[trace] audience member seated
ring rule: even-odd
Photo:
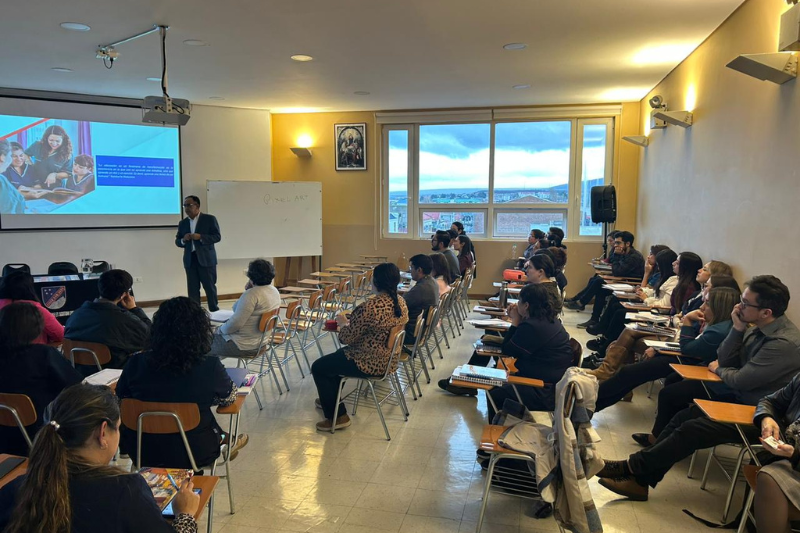
[[[763,449],[773,455],[770,460],[765,460],[763,453],[759,456],[765,466],[758,472],[755,496],[755,513],[757,530],[762,533],[787,533],[791,530],[790,522],[800,520],[800,430],[800,375],[796,375],[790,384],[775,393],[764,398],[759,402],[754,418],[754,425],[761,430],[761,440],[771,437],[784,443],[775,448],[765,444]]]
[[[539,379],[545,382],[545,388],[536,388],[524,386],[517,387],[525,405],[530,411],[554,411],[555,385],[572,364],[573,358],[569,335],[558,318],[556,303],[551,290],[544,284],[532,284],[524,286],[520,293],[518,303],[509,305],[508,310],[511,326],[504,336],[502,344],[502,352],[504,356],[516,358],[517,376]],[[501,408],[506,398],[518,399],[510,384],[502,387],[496,387],[488,392],[497,406]],[[453,394],[462,395],[475,395],[475,389],[455,386],[449,383],[449,378],[438,381],[439,387]],[[491,358],[474,353],[468,364],[486,366]],[[494,419],[495,411],[487,401],[489,424]]]
[[[636,353],[643,353],[643,359],[635,364],[613,368],[610,361],[617,360],[624,361],[628,357],[616,355],[630,330],[626,329],[617,341],[613,342],[608,348],[605,360],[599,369],[589,372],[602,381],[598,394],[596,411],[600,411],[624,398],[640,385],[654,380],[678,375],[669,367],[671,363],[699,365],[707,365],[717,358],[717,349],[727,336],[733,324],[730,317],[735,305],[739,303],[741,295],[737,288],[719,287],[707,291],[706,300],[700,308],[683,316],[681,322],[679,358],[661,354],[651,347],[645,349],[637,342],[635,346]],[[647,438],[652,445],[655,438]],[[606,377],[610,373],[614,377]]]
[[[644,273],[644,259],[640,252],[633,247],[634,235],[626,231],[621,231],[614,237],[614,253],[610,260],[612,276],[641,279]],[[587,287],[566,304],[567,308],[580,311],[584,310],[586,305],[594,298],[596,306],[603,307],[606,297],[611,293],[602,289],[605,282],[601,276],[595,276],[589,280]]]
[[[678,277],[674,274],[677,267],[677,254],[670,249],[660,251],[656,257],[657,268],[662,272],[654,289],[637,287],[636,294],[644,304],[653,307],[668,307],[675,287],[678,282]],[[601,335],[597,338],[586,343],[587,348],[597,351],[599,355],[604,355],[607,347],[611,342],[619,338],[625,328],[625,318],[627,310],[621,305],[613,311],[609,310],[610,316],[605,319],[601,318],[601,322],[586,331]]]
[[[38,309],[42,316],[44,322],[44,326],[40,337],[34,341],[39,344],[58,344],[64,339],[64,328],[50,311],[41,304],[33,283],[33,278],[27,272],[17,271],[9,274],[0,280],[0,309],[15,302],[23,302],[32,304]]]
[[[552,247],[547,248],[551,253],[555,268],[555,279],[560,293],[563,293],[568,283],[568,281],[564,273],[567,261],[567,255],[566,248]]]
[[[373,274],[373,290],[376,295],[355,308],[347,319],[344,314],[339,314],[336,319],[339,326],[339,339],[344,347],[315,361],[312,365],[312,373],[319,395],[316,407],[322,409],[325,419],[315,424],[318,431],[330,431],[334,423],[333,418],[341,375],[356,377],[384,376],[391,356],[391,348],[388,344],[390,331],[398,325],[405,325],[408,321],[408,311],[405,301],[397,296],[397,286],[400,282],[400,272],[396,265],[385,262],[375,267]],[[336,430],[352,425],[344,403],[340,403],[335,424]]]
[[[755,276],[746,286],[740,303],[735,306],[731,316],[733,327],[717,351],[718,359],[708,365],[709,370],[722,377],[722,383],[706,383],[712,400],[733,402],[756,405],[760,399],[787,385],[800,370],[800,331],[785,315],[790,296],[788,288],[776,277],[769,275]],[[600,484],[616,493],[641,502],[648,498],[648,486],[655,487],[674,464],[691,455],[695,450],[710,448],[719,444],[740,442],[740,437],[735,425],[715,422],[706,417],[698,407],[692,405],[692,399],[708,397],[701,381],[684,380],[664,388],[659,395],[657,420],[652,432],[656,439],[655,444],[621,461],[606,461],[606,465],[597,475],[602,478]],[[748,438],[755,441],[760,434],[753,426],[742,427]]]
[[[686,300],[679,312],[679,316],[685,315],[695,310],[700,308],[704,300],[704,294],[707,282],[714,275],[721,275],[732,276],[732,270],[730,266],[721,261],[712,260],[702,266],[698,271],[695,280],[700,288]]]
[[[431,306],[437,306],[439,302],[439,286],[437,282],[431,275],[433,267],[433,263],[430,256],[423,254],[419,254],[409,258],[409,268],[411,279],[416,283],[403,295],[408,311],[408,321],[405,328],[406,333],[404,344],[410,345],[416,341],[414,334],[417,320],[420,314],[426,313]]]
[[[451,225],[450,229],[456,231],[458,236],[468,236],[464,228],[463,223],[459,221],[454,221]],[[468,251],[472,253],[473,260],[476,260],[475,249],[474,244],[470,239]]]
[[[207,355],[211,347],[213,331],[207,312],[197,303],[186,297],[176,297],[162,303],[155,314],[151,330],[150,349],[131,357],[122,373],[115,390],[120,399],[131,398],[147,402],[196,403],[200,409],[200,422],[196,428],[186,433],[188,441],[198,467],[212,464],[220,455],[220,447],[225,438],[211,410],[212,406],[226,406],[235,403],[237,388],[221,363],[219,358]],[[177,434],[144,434],[142,442],[142,465],[181,468],[191,468],[181,437]],[[136,428],[122,427],[121,451],[136,460]],[[248,443],[247,435],[240,435],[232,454]]]
[[[608,327],[608,323],[613,315],[617,310],[622,309],[622,305],[617,297],[612,294],[606,297],[606,302],[605,306],[594,305],[592,309],[592,314],[590,319],[586,322],[577,324],[578,328],[586,328],[589,333],[597,335],[599,331],[603,331]],[[664,245],[654,245],[650,247],[650,252],[645,260],[644,273],[640,285],[642,289],[649,288],[653,290],[660,280],[660,273],[656,261],[657,254],[663,250],[670,249]]]
[[[433,270],[431,274],[438,286],[438,293],[440,296],[447,293],[451,290],[450,284],[454,281],[451,276],[448,263],[443,254],[434,253],[429,256],[432,261]]]
[[[247,272],[248,281],[241,296],[233,306],[234,314],[223,324],[218,328],[212,343],[211,354],[220,357],[227,357],[250,358],[257,354],[262,336],[259,326],[262,314],[279,309],[281,304],[281,298],[279,292],[272,284],[275,277],[275,268],[269,261],[262,259],[250,261]]]
[[[26,474],[12,481],[0,490],[0,530],[10,533],[50,532],[99,533],[125,533],[135,531],[153,533],[197,533],[197,525],[193,516],[197,512],[200,498],[193,491],[193,484],[189,481],[184,484],[172,502],[175,518],[171,525],[165,520],[144,478],[138,473],[130,473],[109,464],[116,454],[120,437],[120,412],[117,398],[108,387],[93,385],[76,385],[66,390],[53,402],[44,426],[37,436],[31,452]]]
[[[565,235],[563,229],[556,227],[550,227],[546,236],[549,241],[551,245],[560,248],[566,248],[566,246],[562,244],[563,239],[564,241]]]
[[[447,262],[451,280],[459,279],[460,275],[459,262],[453,251],[449,248],[451,239],[449,233],[445,231],[437,231],[435,235],[431,237],[431,247],[433,251],[443,255]]]
[[[5,393],[24,394],[30,397],[37,414],[37,421],[26,428],[31,440],[41,426],[44,410],[50,403],[64,388],[80,382],[83,378],[57,350],[49,346],[35,343],[40,337],[44,327],[44,320],[38,308],[28,302],[18,302],[5,306],[0,312],[0,364],[3,370],[0,374],[0,392]],[[0,426],[0,453],[19,455],[28,455],[28,447],[19,429],[15,427]]]
[[[143,310],[137,306],[131,291],[133,279],[127,271],[114,269],[101,274],[98,283],[100,297],[92,301],[87,301],[70,316],[65,327],[65,338],[72,340],[99,343],[107,346],[111,354],[111,360],[106,368],[122,369],[131,354],[142,350],[147,346],[151,322]],[[87,370],[89,372],[94,372],[94,368]]]
[[[459,252],[458,257],[460,276],[464,277],[468,269],[473,266],[474,260],[471,250],[472,246],[471,240],[465,235],[459,235],[453,242],[455,251]]]
[[[530,258],[537,249],[539,249],[539,241],[546,238],[545,233],[538,229],[533,229],[530,233],[528,240],[528,245],[521,256],[525,259],[517,265],[522,268],[524,261]]]
[[[553,305],[556,310],[556,314],[560,314],[562,309],[562,300],[555,276],[556,276],[555,265],[551,258],[545,254],[535,254],[526,264],[526,274],[528,282],[535,284],[543,284],[553,297]]]

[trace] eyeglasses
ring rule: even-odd
[[[748,308],[748,307],[752,308],[761,309],[764,307],[760,306],[749,303],[742,298],[740,296],[740,300],[741,306],[743,310]]]
[[[190,203],[185,203],[184,202],[183,207],[190,207],[195,206],[198,204]]]

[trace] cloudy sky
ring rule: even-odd
[[[507,123],[496,124],[495,183],[496,188],[531,188],[550,187],[567,183],[569,176],[570,149],[570,121],[555,122]],[[487,123],[461,125],[433,125],[420,127],[420,190],[488,188],[490,127]],[[589,125],[584,128],[585,146],[583,157],[588,179],[602,178],[604,170],[605,148],[605,125]],[[405,191],[407,178],[407,139],[405,131],[392,131],[389,138],[390,148],[389,161],[390,191]]]

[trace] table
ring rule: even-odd
[[[730,403],[699,399],[695,399],[694,402],[708,418],[715,422],[727,424],[733,424],[736,428],[753,461],[760,467],[761,465],[756,454],[752,448],[749,441],[740,426],[753,425],[753,419],[756,408],[755,406]]]
[[[338,283],[336,282],[327,280],[319,279],[304,279],[297,282],[298,285],[308,285],[316,287],[328,285],[334,285]]]
[[[315,290],[307,287],[288,286],[286,287],[279,288],[279,292],[294,293],[299,293],[312,292]]]
[[[689,380],[700,381],[709,398],[711,398],[711,394],[705,384],[705,382],[722,382],[722,380],[717,374],[710,372],[706,366],[701,366],[687,365],[671,363],[669,366],[683,378]]]
[[[193,476],[192,481],[196,489],[201,489],[200,499],[200,503],[194,517],[198,521],[206,505],[209,505],[212,496],[220,479],[218,476]],[[0,489],[20,476],[26,473],[28,461],[25,457],[25,461],[16,467],[0,480]],[[0,463],[6,459],[16,457],[8,454],[0,454]],[[211,513],[209,515],[209,524],[212,522],[213,517]],[[212,526],[208,525],[210,530]]]
[[[369,270],[369,267],[362,265],[364,264],[350,263],[338,263],[334,266],[345,268],[351,268],[356,269],[360,272],[364,271]]]
[[[388,260],[388,256],[376,255],[360,255],[361,258],[367,259],[380,260],[381,262],[385,262]]]
[[[323,272],[313,272],[309,275],[316,277],[323,277],[321,278],[329,277],[333,277],[341,279],[342,278],[350,278],[351,274]]]

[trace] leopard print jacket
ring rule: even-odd
[[[344,349],[347,358],[354,361],[360,370],[368,375],[382,376],[386,370],[386,366],[389,360],[391,349],[387,346],[390,330],[397,325],[405,325],[408,321],[408,310],[404,299],[398,297],[401,313],[401,317],[396,317],[394,313],[394,304],[391,297],[386,294],[380,294],[356,307],[351,314],[349,324],[340,328],[339,339],[341,343],[347,345]],[[389,371],[396,370],[396,364]]]

